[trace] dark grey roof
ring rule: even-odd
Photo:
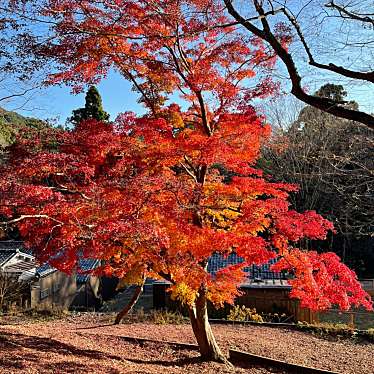
[[[9,241],[0,241],[0,250],[24,250],[23,242],[19,241],[7,240]]]
[[[2,264],[9,260],[9,259],[17,253],[17,249],[19,251],[24,248],[23,247],[22,242],[14,241],[0,241],[0,264]]]
[[[90,275],[88,272],[95,269],[96,268],[100,265],[100,260],[96,259],[80,259],[78,262],[78,267],[76,279],[77,283],[85,283],[89,279]]]
[[[0,248],[0,265],[4,263],[10,259],[16,252],[14,249],[14,251],[8,250],[1,250]]]
[[[22,242],[20,241],[16,241],[10,240],[8,241],[0,241],[0,264],[1,264],[7,261],[18,251],[27,254],[32,255],[31,251],[25,248]]]
[[[285,288],[289,289],[290,286],[287,280],[290,277],[283,273],[277,272],[270,270],[271,265],[275,263],[278,260],[274,259],[263,265],[252,265],[244,268],[247,277],[241,287],[246,288]],[[217,271],[231,265],[239,264],[244,262],[244,259],[239,256],[235,253],[233,253],[228,256],[224,256],[218,253],[214,253],[209,259],[208,264],[208,272],[213,275],[215,275]],[[169,282],[162,280],[158,280],[154,283],[163,284],[169,284]]]
[[[0,264],[5,262],[10,259],[13,255],[17,253],[17,251],[25,254],[32,255],[32,251],[25,248],[22,241],[16,241],[10,240],[12,241],[0,241]],[[57,270],[48,264],[43,264],[36,269],[36,276],[43,277]],[[8,270],[16,270],[19,268],[20,271],[24,271],[27,267],[31,267],[31,265],[27,265],[30,263],[25,262],[25,267],[21,261],[11,267],[7,267]]]
[[[43,277],[52,273],[58,270],[54,268],[50,265],[51,264],[46,263],[37,268],[36,273],[37,276],[42,277]]]
[[[244,268],[248,280],[253,280],[259,282],[265,280],[282,280],[287,278],[284,273],[277,272],[270,270],[271,265],[275,263],[277,259],[274,259],[263,265],[252,265]],[[217,271],[231,265],[239,264],[244,262],[244,259],[239,256],[235,253],[232,253],[226,257],[218,253],[214,253],[210,258],[208,264],[208,272],[214,275]]]

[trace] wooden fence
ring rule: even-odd
[[[361,330],[374,329],[374,312],[369,312],[362,309],[358,309],[345,312],[340,311],[336,309],[331,309],[325,312],[320,312],[315,315],[315,322],[320,322],[345,324],[350,326],[353,328]]]
[[[237,298],[235,302],[236,305],[243,305],[250,308],[256,308],[257,313],[272,313],[285,314],[289,317],[288,322],[295,322],[302,321],[312,323],[316,321],[317,317],[315,313],[308,309],[300,307],[300,304],[297,300],[288,298],[290,287],[252,287],[242,287],[242,295]],[[166,308],[173,310],[179,310],[183,312],[175,301],[171,300],[169,293],[165,290],[170,286],[162,283],[153,284],[154,307],[157,309]],[[213,318],[226,318],[232,306],[228,305],[217,311],[210,304],[209,309],[209,315]]]

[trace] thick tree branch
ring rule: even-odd
[[[204,129],[204,130],[208,136],[211,136],[213,132],[210,126],[208,118],[205,104],[203,96],[201,92],[202,91],[197,91],[192,88],[192,86],[193,86],[184,73],[181,68],[179,62],[178,58],[172,48],[165,46],[165,47],[169,52],[174,62],[176,71],[183,80],[191,90],[192,91],[193,91],[196,96],[199,103],[200,112],[201,112],[202,125]],[[182,47],[179,47],[179,51],[180,49]]]
[[[285,65],[292,85],[291,93],[300,100],[323,111],[334,115],[338,117],[358,122],[365,125],[370,129],[374,129],[374,116],[368,114],[364,112],[343,107],[332,100],[327,98],[314,96],[307,93],[302,89],[301,78],[293,58],[286,48],[281,44],[272,32],[269,24],[266,18],[264,10],[259,1],[254,0],[255,7],[260,16],[265,16],[260,18],[263,28],[262,30],[243,18],[233,6],[231,0],[223,0],[230,15],[231,15],[249,31],[269,43],[275,52]],[[334,67],[329,65],[331,67],[329,70],[339,73]]]
[[[171,284],[175,284],[175,283],[172,278],[170,274],[163,272],[159,272],[158,275],[165,279],[167,281],[171,283]]]
[[[191,171],[189,169],[185,164],[181,162],[182,163],[180,163],[183,168],[189,176],[191,176],[194,181],[197,182],[197,179],[194,173]]]
[[[10,220],[8,221],[0,222],[0,225],[4,225],[13,224],[25,219],[38,218],[47,219],[51,220],[60,224],[64,224],[63,222],[53,218],[47,215],[43,214],[38,214],[40,215],[23,215],[15,219]]]
[[[134,293],[128,304],[117,314],[114,324],[119,324],[124,317],[129,313],[136,304],[140,297],[143,291],[145,280],[144,278],[143,282],[135,288]]]
[[[211,136],[213,132],[208,119],[206,108],[203,97],[201,91],[198,91],[194,93],[196,94],[199,104],[201,113],[202,123],[204,129],[208,136]]]

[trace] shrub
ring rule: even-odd
[[[31,319],[42,320],[50,320],[62,318],[69,314],[69,312],[65,309],[59,306],[39,306],[37,307],[32,309],[28,309],[24,311],[23,312],[24,315],[33,318]]]
[[[235,305],[230,311],[230,312],[227,317],[227,320],[234,321],[249,321],[261,323],[264,322],[262,317],[257,312],[255,308],[251,309],[252,308],[248,308],[243,305],[244,306]]]
[[[148,322],[158,324],[182,324],[188,322],[188,318],[184,317],[180,312],[171,311],[167,310],[153,310],[149,313],[145,313],[143,307],[138,309],[134,310],[124,318],[122,322],[125,323],[144,322]]]
[[[182,324],[188,322],[188,319],[178,312],[174,312],[166,310],[155,310],[150,313],[149,318],[150,316],[150,321],[155,323],[158,324]]]
[[[369,341],[374,342],[374,328],[371,328],[365,331],[365,336]]]
[[[278,312],[280,313],[261,313],[261,316],[265,322],[278,323],[290,323],[294,322],[294,317],[291,315],[287,315],[287,314],[283,312],[284,313]]]
[[[355,337],[357,333],[352,326],[346,324],[340,323],[325,323],[327,322],[319,323],[315,323],[311,324],[304,322],[298,322],[297,326],[303,330],[311,331],[319,335],[324,336],[329,335],[327,336],[342,337]]]

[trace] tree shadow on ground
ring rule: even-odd
[[[105,353],[100,351],[88,349],[81,349],[75,346],[50,338],[35,336],[29,336],[17,333],[8,333],[5,335],[0,335],[0,342],[1,354],[5,351],[12,351],[19,350],[20,347],[26,348],[42,352],[51,353],[56,353],[62,355],[71,355],[79,357],[84,357],[101,360],[109,359],[123,361],[122,357]]]
[[[0,372],[25,372],[31,368],[40,368],[42,373],[90,373],[98,364],[88,365],[81,362],[77,362],[66,360],[59,362],[45,362],[45,360],[51,361],[49,357],[41,355],[42,352],[48,354],[53,353],[79,359],[83,357],[96,360],[114,360],[124,362],[123,358],[118,356],[109,354],[99,351],[88,349],[84,349],[53,339],[42,337],[25,335],[17,333],[0,334]],[[108,373],[115,374],[119,373],[118,369],[106,367]],[[27,352],[24,348],[32,350],[34,352]]]
[[[188,357],[178,358],[175,360],[144,360],[140,359],[128,358],[125,357],[126,360],[131,362],[133,363],[145,365],[157,365],[165,367],[175,367],[173,366],[182,367],[187,365],[196,364],[200,364],[204,362],[204,360],[200,357]]]
[[[299,373],[301,372],[296,369],[294,370],[290,368],[286,370],[276,367],[270,365],[262,364],[258,364],[237,360],[232,361],[235,367],[239,367],[243,369],[251,369],[255,368],[264,370],[264,369],[272,373],[281,374],[301,374]]]
[[[97,365],[86,365],[81,363],[76,362],[62,361],[60,362],[56,362],[50,363],[43,365],[43,369],[40,373],[66,373],[83,374],[87,374],[93,372],[97,369]],[[110,368],[106,367],[103,373],[114,374],[120,374],[119,370],[114,368]]]
[[[1,372],[12,372],[17,369],[20,370],[26,370],[28,366],[32,363],[36,363],[36,364],[40,361],[40,357],[37,354],[21,352],[16,352],[14,351],[8,352],[1,347],[1,354],[5,353],[4,357],[0,357],[0,369]],[[7,371],[2,371],[4,368]]]
[[[18,333],[0,334],[0,369],[7,370],[6,372],[15,372],[25,370],[30,366],[43,368],[43,373],[53,373],[57,372],[72,373],[90,373],[92,366],[81,363],[73,362],[74,358],[81,358],[83,357],[96,360],[115,360],[124,363],[130,363],[142,365],[152,365],[164,367],[180,367],[197,364],[198,365],[204,361],[194,352],[192,357],[187,354],[181,354],[176,352],[173,358],[163,359],[153,358],[145,359],[138,359],[133,357],[119,356],[110,354],[100,351],[89,349],[85,349],[50,338],[37,336],[30,336]],[[72,361],[64,361],[60,363],[52,362],[43,362],[44,357],[39,353],[55,354],[73,357]],[[151,352],[155,352],[157,357],[159,348],[164,344],[138,344],[135,342],[127,342],[128,344],[136,346],[141,346]],[[110,372],[114,374],[118,373],[118,369],[112,368]],[[22,348],[30,349],[34,352],[27,352]],[[179,350],[174,348],[175,351]]]
[[[93,325],[95,326],[80,327],[74,328],[74,332],[76,330],[89,330],[103,327],[116,326],[114,323],[109,323],[110,324]]]

